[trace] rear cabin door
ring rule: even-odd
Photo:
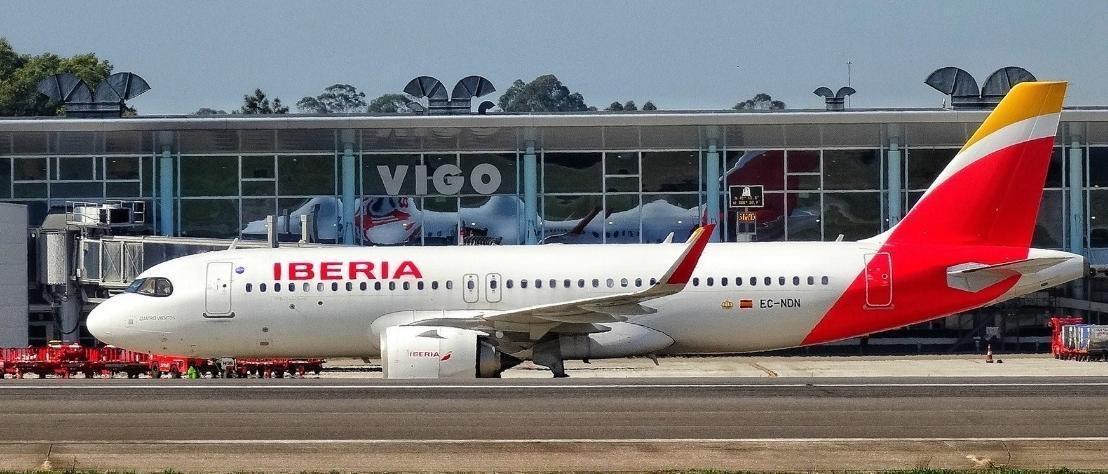
[[[883,308],[892,306],[893,302],[892,269],[891,258],[887,252],[872,254],[866,254],[865,280],[866,286],[866,307]]]
[[[230,285],[233,265],[231,262],[212,262],[207,265],[205,304],[205,317],[232,317],[231,306],[231,289]]]
[[[478,275],[474,274],[465,274],[462,281],[463,299],[465,303],[475,303],[479,300],[480,284]]]
[[[486,300],[491,303],[496,303],[501,301],[501,287],[502,283],[500,274],[494,273],[486,274]]]

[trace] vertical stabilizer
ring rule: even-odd
[[[906,216],[890,230],[872,239],[889,243],[913,242],[940,245],[980,245],[1029,247],[1033,235],[1067,84],[1063,82],[1025,82],[1016,85],[992,112]]]

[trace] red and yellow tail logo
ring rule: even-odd
[[[902,221],[881,237],[892,243],[908,241],[941,245],[980,245],[1029,247],[1034,229],[1066,89],[1066,82],[1027,82],[1016,84],[986,119]]]

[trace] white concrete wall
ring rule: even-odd
[[[25,347],[28,343],[28,319],[27,234],[28,218],[26,206],[14,204],[0,203],[0,347]]]

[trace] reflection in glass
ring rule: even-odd
[[[1064,176],[1064,159],[1065,149],[1060,147],[1055,147],[1053,150],[1048,170],[1045,187],[1048,188],[1058,188],[1063,186],[1063,179],[1068,184],[1068,176]]]
[[[1062,248],[1064,240],[1063,235],[1064,230],[1063,219],[1064,211],[1063,206],[1064,198],[1061,190],[1044,190],[1035,230],[1033,236],[1032,246],[1039,248]]]
[[[47,162],[46,158],[15,158],[13,161],[13,169],[14,180],[18,181],[23,180],[46,180],[47,176]]]
[[[787,193],[786,198],[787,220],[786,228],[788,241],[820,241],[821,233],[820,204],[820,193]]]
[[[423,233],[424,245],[456,245],[459,233],[458,228],[458,197],[427,197],[422,199],[422,217],[421,222]]]
[[[754,222],[745,221],[739,222],[739,209],[733,209],[724,206],[720,209],[727,209],[727,241],[758,242],[777,241],[784,240],[785,229],[784,214],[785,204],[784,193],[766,193],[763,199],[765,205],[761,208],[740,209],[742,211],[753,216]]]
[[[1088,187],[1093,188],[1101,188],[1108,187],[1108,147],[1088,147]]]
[[[514,195],[495,195],[485,196],[461,197],[460,202],[460,215],[463,239],[466,243],[507,245],[520,243],[519,216],[523,203]]]
[[[610,176],[605,178],[605,192],[639,192],[639,178],[634,176],[630,177],[614,177]]]
[[[635,194],[610,194],[605,197],[606,207],[604,214],[605,243],[640,243],[640,221],[641,217],[639,195]]]
[[[600,192],[602,183],[602,153],[544,153],[542,169],[543,193],[575,193]]]
[[[1093,189],[1088,191],[1089,198],[1088,202],[1089,228],[1089,247],[1094,248],[1103,248],[1108,247],[1108,190]]]
[[[104,190],[102,182],[98,181],[90,181],[88,182],[68,182],[64,183],[54,182],[50,184],[50,195],[54,198],[102,198]]]
[[[415,198],[403,196],[366,196],[356,203],[354,222],[355,233],[365,245],[419,245],[421,241],[421,215]]]
[[[105,157],[106,169],[106,179],[111,180],[138,180],[140,170],[139,157]]]
[[[239,191],[238,182],[238,157],[218,156],[181,156],[180,161],[180,190],[181,196],[237,196]]]
[[[516,192],[516,155],[512,153],[493,154],[488,152],[478,154],[461,154],[460,159],[462,174],[465,180],[465,185],[462,190],[462,194],[503,194]],[[474,188],[473,177],[474,168],[482,164],[491,164],[500,174],[500,185],[493,192],[479,192]]]
[[[639,152],[609,152],[605,154],[605,173],[608,175],[639,175]]]
[[[602,210],[602,196],[598,195],[554,196],[549,195],[543,197],[543,243],[550,243],[558,242],[565,243],[602,243],[603,220],[600,215]]]
[[[671,195],[663,194],[643,194],[642,199],[642,242],[647,243],[659,243],[663,241],[672,233],[674,242],[685,241],[699,225],[701,217],[701,212],[698,194],[690,194]]]
[[[420,164],[420,156],[416,154],[367,154],[362,155],[362,164],[363,194],[372,195],[387,195],[385,184],[391,180],[400,178],[398,166],[404,165],[408,166],[402,180],[399,194],[404,195],[415,194],[415,166]],[[429,165],[428,176],[432,172]],[[383,171],[378,167],[384,167]]]
[[[242,193],[245,196],[271,196],[275,195],[275,185],[274,181],[244,181],[241,183]]]
[[[258,232],[248,233],[245,228],[240,233],[241,237],[245,238],[260,239],[265,239],[264,224],[266,216],[271,215],[276,215],[276,199],[242,199],[242,205],[241,220],[247,227],[251,227],[251,223],[258,222],[264,223],[259,234]]]
[[[108,181],[105,186],[105,196],[112,198],[135,198],[140,197],[140,184],[137,182],[114,182]]]
[[[824,240],[835,240],[840,234],[844,235],[844,240],[853,241],[871,237],[880,232],[880,192],[856,192],[852,193],[827,193],[823,194]]]
[[[91,180],[95,179],[94,166],[94,158],[80,157],[78,158],[58,158],[56,162],[58,167],[57,176],[57,180]]]
[[[238,235],[238,199],[181,199],[180,204],[180,235],[190,237],[229,238]]]
[[[951,148],[949,149],[908,149],[906,160],[906,188],[916,190],[926,190],[957,153],[958,149]]]
[[[247,179],[272,179],[275,177],[274,166],[275,161],[273,156],[244,156],[242,159],[241,177]]]
[[[874,190],[880,188],[880,162],[878,150],[826,150],[823,155],[824,164],[823,188],[829,190]]]
[[[278,192],[283,196],[296,195],[335,195],[335,157],[330,155],[320,156],[278,156]]]
[[[789,150],[787,153],[787,169],[788,173],[820,173],[820,152],[817,150]]]
[[[723,175],[727,186],[740,185],[762,185],[766,191],[779,191],[784,189],[784,152],[780,150],[749,150],[744,152],[740,151],[728,151],[725,171]]]
[[[699,187],[699,151],[669,151],[665,152],[642,152],[642,187],[644,192],[680,192],[697,191]]]
[[[9,158],[0,158],[0,198],[6,198],[10,197],[11,171],[11,163]]]

